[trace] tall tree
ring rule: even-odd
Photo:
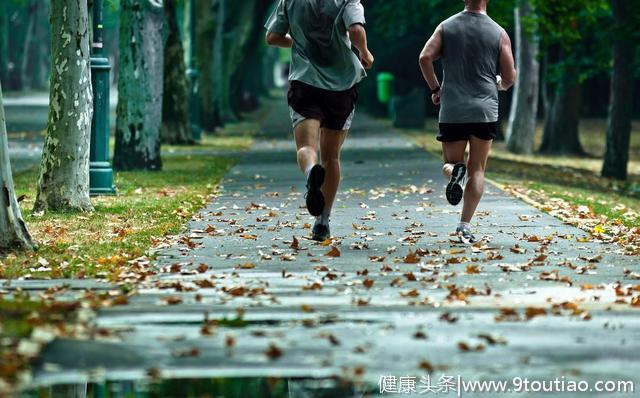
[[[2,58],[0,61],[0,81],[8,81],[9,48],[9,15],[7,2],[3,1],[0,1],[0,55]]]
[[[524,23],[533,11],[528,0],[523,0],[519,7],[515,8],[516,63],[517,75],[506,137],[507,149],[511,152],[529,154],[533,152],[534,139],[539,98],[539,80],[540,70],[538,58],[539,46],[535,33],[525,29]]]
[[[168,31],[168,35],[164,49],[164,90],[162,109],[162,117],[161,138],[163,143],[179,145],[193,143],[189,113],[189,106],[190,86],[186,72],[184,52],[177,16],[176,0],[164,0],[164,10]]]
[[[611,5],[616,26],[613,39],[613,66],[611,84],[610,111],[606,138],[606,148],[602,170],[602,176],[623,180],[627,179],[627,168],[628,164],[634,89],[633,79],[637,37],[634,37],[637,24],[640,19],[636,14],[640,2],[636,0],[611,0]]]
[[[21,81],[23,86],[22,89],[27,90],[31,89],[31,79],[28,71],[30,50],[31,50],[38,11],[38,0],[30,0],[26,2],[27,18],[27,27],[24,42],[24,51],[20,68]]]
[[[122,0],[120,18],[120,50],[118,92],[119,97],[116,113],[116,140],[114,154],[114,167],[118,170],[134,170],[139,169],[160,170],[162,166],[160,150],[160,129],[162,121],[163,73],[163,42],[162,37],[163,13],[161,0]]]
[[[50,99],[48,122],[42,157],[37,195],[34,209],[38,211],[51,210],[75,211],[93,211],[89,196],[89,153],[90,133],[93,105],[90,71],[89,31],[87,2],[80,0],[67,1],[57,0],[51,2],[51,39],[52,61]]]
[[[235,32],[227,32],[226,27],[229,19],[228,4],[227,0],[217,0],[216,23],[216,28],[213,53],[214,59],[213,67],[214,71],[213,85],[214,89],[214,99],[219,118],[223,122],[235,121],[236,117],[232,112],[228,95],[229,91],[228,69],[230,62],[229,52],[232,45],[237,45],[236,38],[232,37]],[[235,6],[244,7],[244,4]]]
[[[558,82],[548,78],[549,63],[558,62],[555,57],[552,61],[548,55],[545,64],[545,76],[547,80],[543,89],[544,99],[545,119],[542,143],[540,149],[540,153],[551,154],[564,154],[581,156],[585,153],[579,140],[579,130],[580,110],[582,98],[582,87],[576,77],[576,69],[566,69],[562,73]],[[557,48],[560,54],[565,53]]]
[[[210,0],[188,0],[196,2],[198,19],[196,27],[196,49],[197,67],[199,74],[198,83],[201,102],[201,119],[202,127],[206,130],[213,131],[220,123],[219,115],[216,108],[216,104],[214,92],[214,64],[213,49],[215,40],[216,26],[217,17],[214,11],[214,3]],[[185,13],[185,17],[189,17],[189,13]]]
[[[580,2],[569,2],[562,0],[530,0],[536,9],[535,18],[539,28],[543,49],[545,53],[543,95],[545,111],[545,122],[542,146],[539,152],[556,154],[585,155],[579,139],[579,123],[582,98],[582,83],[596,73],[606,68],[606,36],[601,28],[608,17],[609,10],[606,0],[584,0]]]
[[[35,245],[22,218],[21,211],[15,193],[10,164],[5,116],[3,104],[2,88],[0,84],[0,191],[0,251],[23,249],[33,249]]]
[[[267,90],[264,88],[262,68],[264,67],[263,59],[265,55],[266,47],[262,38],[264,34],[263,24],[265,17],[273,2],[266,0],[255,0],[250,22],[248,21],[246,25],[252,27],[249,31],[243,47],[238,53],[238,60],[235,64],[236,66],[231,76],[231,104],[233,109],[237,111],[251,111],[258,105],[257,98]]]

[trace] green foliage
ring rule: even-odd
[[[463,10],[464,6],[463,2],[447,0],[387,0],[383,2],[370,0],[364,0],[364,4],[375,23],[372,28],[384,38],[392,40],[400,39],[418,32],[425,34],[433,31],[438,24],[449,17]],[[513,9],[515,5],[515,0],[502,0],[489,3],[489,12],[492,18],[504,27],[509,28],[513,22]]]
[[[613,33],[612,29],[613,23],[610,6],[607,0],[586,0],[579,2],[569,2],[561,0],[530,0],[535,12],[533,19],[524,22],[529,26],[537,26],[543,56],[547,56],[547,73],[544,80],[551,83],[564,82],[574,82],[581,83],[598,73],[609,70],[611,61],[610,41]]]

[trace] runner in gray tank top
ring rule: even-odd
[[[444,162],[443,173],[449,180],[446,190],[447,201],[455,206],[463,200],[463,207],[456,233],[462,243],[474,243],[476,239],[471,232],[470,223],[483,194],[485,169],[491,145],[497,134],[498,110],[498,90],[506,91],[514,84],[516,75],[510,38],[506,32],[486,14],[488,0],[465,0],[465,10],[441,23],[426,44],[420,56],[420,64],[424,77],[432,92],[433,103],[440,106],[440,131],[437,139],[442,142]],[[441,86],[435,73],[433,62],[442,59],[443,81]],[[469,156],[465,163],[465,153],[469,145]]]

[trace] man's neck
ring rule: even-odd
[[[476,5],[472,4],[469,4],[465,5],[465,11],[475,13],[483,14],[487,14],[486,4],[483,2],[481,3]]]

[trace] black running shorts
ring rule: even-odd
[[[319,88],[297,81],[292,81],[288,93],[288,102],[294,127],[306,119],[315,119],[320,120],[321,126],[333,130],[348,130],[351,125],[358,96],[357,88],[354,86],[350,89],[343,91],[332,91]]]
[[[492,122],[488,123],[439,123],[440,131],[436,139],[441,142],[447,142],[464,141],[468,140],[471,135],[483,140],[493,140],[497,137],[498,129],[497,122]]]

